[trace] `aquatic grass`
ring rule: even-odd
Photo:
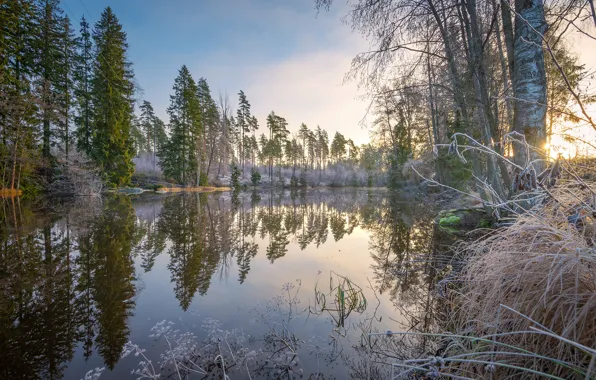
[[[315,287],[315,306],[310,311],[319,315],[326,311],[331,316],[334,321],[336,328],[345,328],[345,322],[352,312],[363,313],[367,307],[367,301],[361,288],[346,277],[338,274],[330,270],[329,281],[329,291],[327,292],[320,290],[318,278]]]

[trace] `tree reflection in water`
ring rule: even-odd
[[[378,221],[366,225],[370,232],[369,251],[374,261],[374,288],[379,294],[388,293],[401,318],[398,322],[399,330],[408,333],[403,335],[392,335],[378,329],[375,324],[376,320],[374,315],[359,324],[363,339],[352,354],[344,356],[344,362],[350,369],[352,378],[362,379],[377,378],[382,379],[396,376],[390,363],[404,360],[437,356],[441,346],[440,339],[427,335],[443,331],[438,323],[445,320],[443,299],[437,296],[437,283],[449,268],[451,258],[441,243],[441,235],[432,222],[432,214],[420,204],[411,204],[397,197],[385,199],[385,204],[377,210]]]
[[[132,248],[137,243],[133,238],[136,217],[129,198],[108,198],[103,205],[104,212],[94,219],[79,226],[73,225],[71,215],[62,216],[51,213],[42,219],[36,219],[30,208],[13,201],[3,202],[0,270],[0,334],[2,345],[2,360],[0,366],[0,378],[60,378],[78,343],[83,343],[86,358],[90,356],[93,344],[109,368],[115,365],[128,338],[127,320],[134,308],[135,282]]]
[[[59,208],[36,204],[25,204],[17,199],[1,200],[0,221],[0,378],[61,378],[77,347],[81,347],[85,361],[97,351],[108,368],[114,368],[130,335],[129,319],[134,313],[139,273],[135,273],[135,261],[143,272],[151,272],[159,255],[165,255],[175,296],[181,308],[187,310],[196,296],[207,294],[214,277],[236,277],[241,284],[250,277],[251,265],[260,250],[272,264],[286,255],[291,241],[301,249],[320,247],[331,239],[338,241],[352,234],[357,227],[370,232],[369,250],[374,263],[372,283],[377,293],[387,293],[405,317],[406,327],[422,330],[432,328],[434,301],[430,295],[437,268],[432,253],[432,228],[426,209],[413,207],[414,203],[395,200],[384,192],[367,191],[347,192],[312,191],[304,192],[235,195],[225,194],[178,194],[159,199],[113,197],[91,200],[62,201]],[[431,349],[423,342],[417,349],[422,353]],[[234,266],[238,273],[229,273]]]

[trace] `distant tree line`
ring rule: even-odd
[[[330,142],[328,132],[318,126],[313,131],[303,123],[295,134],[290,133],[287,120],[273,111],[266,118],[266,132],[257,136],[259,125],[257,118],[252,114],[250,102],[243,91],[239,91],[237,111],[234,117],[228,96],[220,95],[216,102],[205,77],[195,81],[188,67],[183,65],[175,80],[168,110],[170,120],[169,135],[163,134],[163,143],[157,145],[157,154],[165,177],[184,185],[205,186],[219,178],[228,176],[230,165],[238,170],[241,177],[245,178],[248,166],[252,171],[260,170],[271,178],[281,177],[282,168],[291,169],[293,174],[308,171],[322,173],[331,165],[343,164],[353,168],[367,167],[371,169],[380,167],[372,164],[372,146],[357,147],[353,141],[337,132]],[[146,139],[141,131],[137,145],[141,146]]]
[[[239,166],[243,178],[247,167],[261,166],[272,177],[276,168],[324,171],[328,165],[338,163],[358,163],[358,151],[353,142],[338,133],[330,143],[327,132],[318,127],[312,131],[302,124],[297,135],[291,136],[286,119],[272,112],[267,118],[267,132],[257,136],[259,126],[246,95],[240,90],[237,111],[233,114],[231,105],[226,95],[215,100],[204,77],[195,81],[186,65],[182,67],[175,81],[167,113],[170,119],[168,125],[159,118],[150,102],[138,100],[132,64],[127,56],[128,45],[125,31],[111,8],[107,7],[93,27],[84,16],[80,21],[77,32],[57,0],[11,0],[0,3],[0,189],[42,190],[59,176],[62,169],[82,155],[98,168],[104,182],[110,186],[130,185],[135,169],[133,157],[146,154],[151,158],[154,172],[159,165],[166,178],[187,186],[205,185],[220,177],[228,176],[230,164]]]

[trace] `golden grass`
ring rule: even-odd
[[[210,187],[204,186],[202,187],[196,187],[174,188],[160,188],[159,190],[161,191],[173,193],[182,192],[220,192],[231,191],[231,188],[227,187]]]
[[[5,189],[0,189],[0,197],[6,197],[8,198],[13,197],[17,197],[22,195],[22,190],[18,189],[13,189],[3,188]]]
[[[453,322],[459,335],[469,335],[488,338],[487,340],[462,340],[450,345],[447,356],[465,356],[472,360],[460,361],[450,366],[460,375],[476,378],[543,378],[547,375],[553,378],[596,378],[596,239],[594,224],[596,217],[595,184],[567,182],[552,189],[550,199],[543,205],[519,217],[513,226],[498,230],[489,236],[465,246],[462,253],[468,257],[468,263],[460,278],[462,286],[453,300],[455,307]]]

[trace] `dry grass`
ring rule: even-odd
[[[22,190],[18,189],[14,189],[2,188],[4,189],[0,189],[0,197],[6,197],[8,198],[21,196],[22,194]]]
[[[220,192],[231,191],[231,188],[227,187],[210,187],[202,186],[204,187],[200,187],[170,188],[160,188],[159,190],[166,192],[176,193],[179,192]]]
[[[483,337],[477,340],[464,338],[452,339],[446,357],[466,359],[452,361],[448,368],[465,377],[478,378],[596,378],[596,238],[594,225],[596,214],[595,186],[581,181],[567,181],[550,190],[549,201],[519,217],[513,226],[499,230],[489,236],[466,246],[463,253],[470,258],[461,278],[461,288],[453,300],[455,307],[453,323],[460,336]]]

